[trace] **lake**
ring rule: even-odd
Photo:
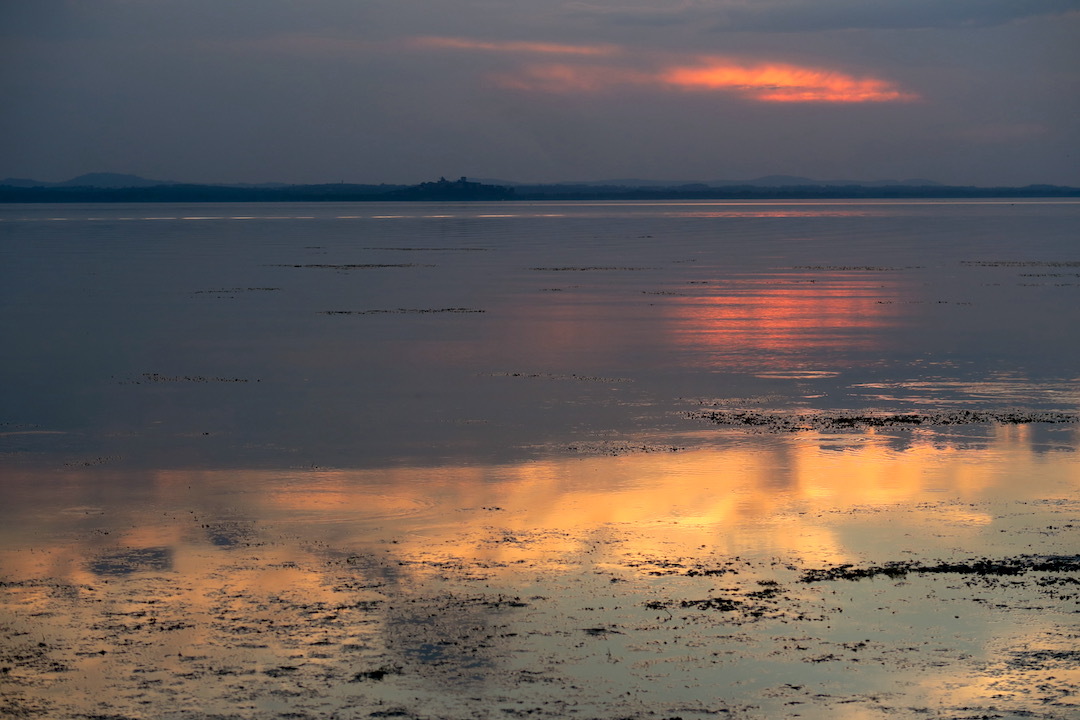
[[[1080,710],[1077,602],[1080,590],[1080,202],[1071,200],[0,205],[0,633],[0,714],[33,718],[698,718],[1075,717]]]

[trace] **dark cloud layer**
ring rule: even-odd
[[[693,24],[733,31],[807,33],[834,30],[869,29],[916,29],[982,27],[1004,24],[1028,18],[1080,11],[1080,0],[875,0],[719,0],[667,4],[613,2],[579,3],[569,7],[581,15],[613,22],[660,26],[679,24]]]
[[[812,32],[825,30],[870,29],[916,29],[982,27],[1004,24],[1027,18],[1080,11],[1080,2],[1075,0],[948,0],[825,0],[821,2],[763,2],[726,11],[721,26],[757,31]]]

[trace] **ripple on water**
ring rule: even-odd
[[[300,486],[274,491],[267,496],[266,502],[273,508],[279,508],[287,515],[279,519],[286,522],[300,524],[363,523],[371,521],[419,516],[432,512],[435,505],[435,500],[420,493],[400,493],[386,492],[381,488],[377,491],[362,487],[311,487]]]
[[[754,376],[763,379],[782,379],[803,380],[824,379],[836,377],[841,374],[837,371],[821,370],[809,370],[791,369],[789,370],[766,371],[754,373]]]

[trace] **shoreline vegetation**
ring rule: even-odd
[[[441,180],[413,185],[330,184],[259,186],[166,183],[125,187],[105,187],[90,185],[24,185],[0,184],[0,203],[109,203],[218,202],[492,201],[659,200],[780,200],[966,198],[1080,198],[1080,188],[1054,185],[1032,185],[1021,187],[990,187],[927,185],[800,184],[771,186],[748,184],[715,186],[702,184],[639,186],[562,183],[507,186],[470,181],[463,177],[455,181]]]

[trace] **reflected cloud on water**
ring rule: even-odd
[[[565,455],[512,464],[355,469],[169,470],[100,467],[14,474],[3,526],[3,606],[16,648],[26,631],[41,639],[40,661],[21,662],[15,672],[33,702],[98,712],[94,688],[111,687],[111,710],[130,712],[140,698],[165,699],[148,678],[171,683],[180,706],[208,713],[241,701],[268,713],[286,696],[290,707],[402,708],[403,713],[464,717],[477,700],[499,707],[546,706],[552,717],[568,711],[568,702],[607,712],[635,707],[620,697],[628,690],[651,707],[735,708],[730,698],[778,709],[797,700],[811,717],[826,717],[839,703],[872,708],[872,694],[890,687],[904,706],[955,707],[954,687],[975,704],[1031,676],[1014,654],[1026,643],[1064,653],[1055,596],[969,577],[963,592],[930,576],[860,583],[801,584],[797,574],[810,568],[1017,554],[1016,536],[1031,538],[1026,553],[1064,554],[1079,510],[1076,427],[1055,428],[1052,443],[1027,425],[980,428],[747,438],[737,433],[694,450]],[[1075,689],[1073,660],[1064,654],[1054,702]],[[1034,600],[1044,609],[1038,620],[1017,608]],[[881,626],[883,607],[905,616]],[[120,489],[102,505],[104,486]],[[843,610],[844,628],[828,621]]]

